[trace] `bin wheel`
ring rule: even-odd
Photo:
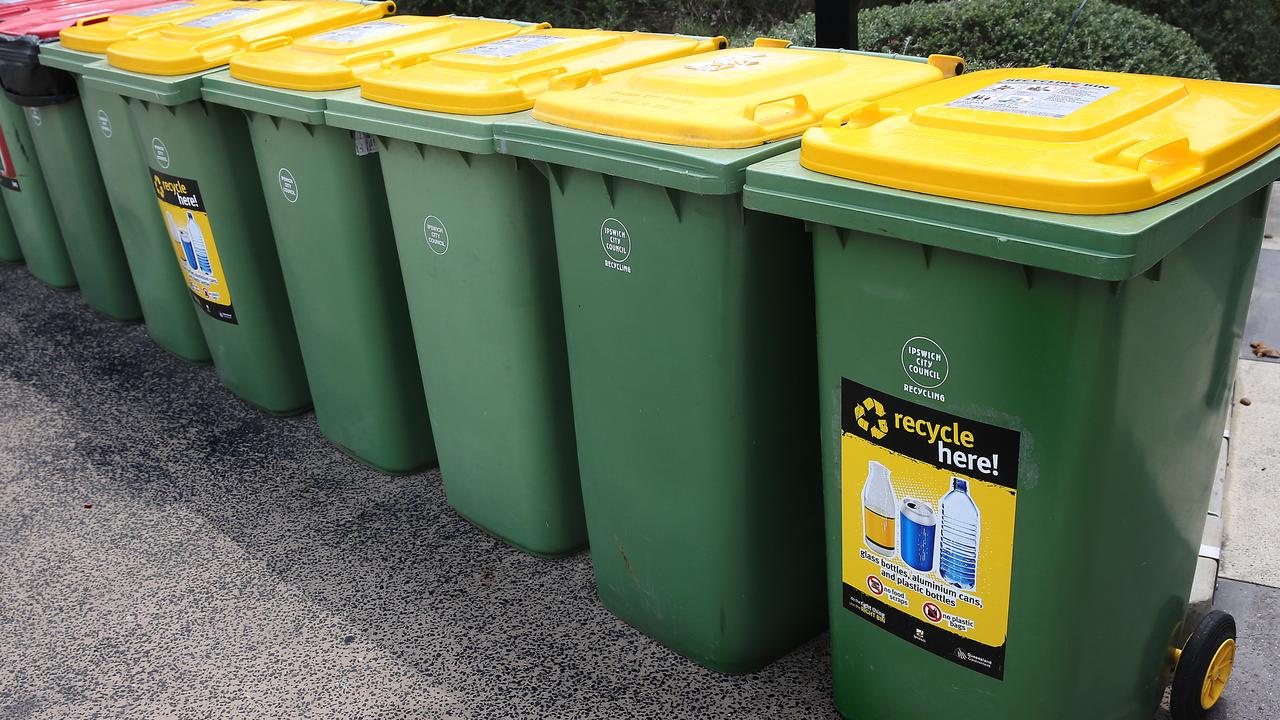
[[[1233,669],[1236,647],[1236,625],[1233,616],[1223,611],[1213,610],[1202,619],[1179,653],[1173,678],[1170,699],[1170,710],[1173,720],[1201,720],[1219,702]]]

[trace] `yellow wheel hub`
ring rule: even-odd
[[[1200,697],[1201,707],[1206,710],[1210,709],[1219,701],[1228,682],[1233,669],[1236,645],[1235,640],[1227,639],[1221,644],[1210,663],[1203,681]]]

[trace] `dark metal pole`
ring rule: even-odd
[[[862,0],[815,0],[816,47],[857,49],[857,14]]]

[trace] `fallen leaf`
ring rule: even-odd
[[[1246,398],[1241,398],[1239,401],[1241,405],[1246,406],[1250,406],[1252,403],[1250,399]]]
[[[1256,357],[1271,358],[1280,359],[1280,350],[1271,347],[1262,342],[1254,342],[1249,344]]]
[[[89,503],[85,503],[84,505],[84,509],[92,509],[93,507],[93,505]]]

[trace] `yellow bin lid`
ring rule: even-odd
[[[246,53],[231,59],[230,70],[232,77],[257,84],[294,90],[313,91],[333,90],[352,87],[358,84],[361,75],[385,67],[401,67],[423,62],[431,55],[539,29],[545,26],[533,26],[493,20],[401,15],[345,27],[302,38],[287,46],[270,51]]]
[[[395,9],[393,2],[366,5],[338,0],[321,1],[299,0],[259,0],[255,2],[234,3],[234,7],[216,10],[163,28],[147,37],[115,43],[108,48],[107,58],[110,65],[130,71],[153,75],[172,76],[208,70],[226,64],[232,57],[245,52],[266,50],[285,45],[296,37],[382,17]]]
[[[98,16],[84,19],[62,30],[59,38],[62,45],[68,49],[99,54],[105,54],[109,45],[125,40],[134,39],[169,25],[236,6],[236,0],[181,0],[181,1],[152,6],[109,16]]]
[[[892,93],[952,76],[962,61],[952,56],[934,56],[923,62],[852,53],[786,47],[786,42],[762,39],[752,48],[737,48],[643,67],[604,79],[581,89],[570,89],[571,81],[554,86],[565,90],[550,92],[537,100],[532,116],[546,122],[600,134],[695,147],[718,148],[747,148],[799,134],[836,108],[851,101],[873,100]]]
[[[380,70],[363,77],[361,84],[363,98],[410,108],[466,115],[486,115],[515,112],[531,108],[536,97],[546,91],[554,78],[565,82],[582,81],[665,59],[710,51],[723,46],[726,39],[561,28],[539,30],[440,55],[428,61],[401,69]]]
[[[801,165],[819,172],[905,190],[1021,208],[1076,214],[1122,213],[1152,207],[1220,177],[1280,143],[1280,89],[1219,82],[1068,69],[1033,68],[980,71],[827,116],[821,127],[807,131],[802,142]]]

